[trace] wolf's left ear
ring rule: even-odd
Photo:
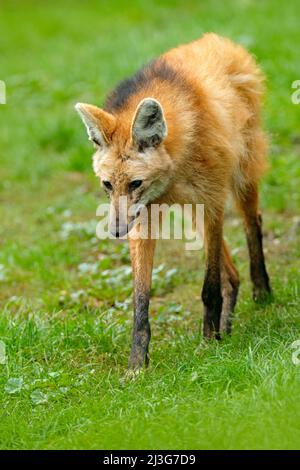
[[[167,135],[167,126],[163,112],[162,107],[158,101],[152,98],[146,98],[139,103],[132,124],[132,139],[134,144],[137,145],[140,150],[150,147],[155,147],[160,144]]]
[[[111,136],[115,128],[116,124],[116,118],[112,115],[95,106],[89,104],[81,103],[77,103],[75,107],[81,118],[86,127],[89,138],[97,146],[103,147],[109,144]]]

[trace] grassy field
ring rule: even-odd
[[[0,303],[0,346],[6,349],[6,360],[0,366],[0,445],[1,449],[124,448],[200,448],[300,448],[300,366],[293,365],[291,343],[300,338],[299,264],[300,244],[300,133],[299,128],[300,106],[291,103],[292,82],[299,78],[300,48],[298,2],[234,0],[228,2],[180,0],[114,1],[7,1],[0,6],[0,79],[7,83],[7,105],[0,105]],[[206,31],[215,31],[244,44],[256,55],[267,76],[265,123],[271,137],[270,170],[261,185],[266,257],[275,297],[274,302],[263,307],[252,302],[245,241],[241,222],[229,206],[226,219],[226,236],[240,273],[242,282],[232,336],[219,343],[202,343],[200,332],[202,317],[200,290],[203,277],[203,255],[184,251],[182,242],[160,242],[156,256],[151,310],[152,336],[150,369],[132,383],[124,380],[130,344],[132,315],[130,267],[127,245],[95,239],[96,208],[103,195],[91,169],[91,149],[72,105],[78,101],[100,104],[112,85],[167,48],[196,38]]]

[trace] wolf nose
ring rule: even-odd
[[[115,234],[116,238],[119,238],[120,234],[119,235],[119,231],[116,231]]]

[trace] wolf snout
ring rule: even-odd
[[[130,217],[128,222],[122,222],[118,219],[117,218],[116,222],[111,224],[109,229],[111,234],[116,238],[121,238],[128,234],[132,228],[137,220],[140,214],[140,211],[137,211],[137,212],[134,216]]]

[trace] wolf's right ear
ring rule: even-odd
[[[89,138],[96,146],[104,147],[109,144],[111,137],[116,125],[116,120],[114,116],[93,105],[82,103],[77,103],[75,107],[81,118],[86,127]]]
[[[155,147],[159,145],[167,135],[167,125],[164,116],[161,104],[153,98],[146,98],[141,101],[137,108],[133,121],[131,130],[133,143],[141,150],[151,147]]]

